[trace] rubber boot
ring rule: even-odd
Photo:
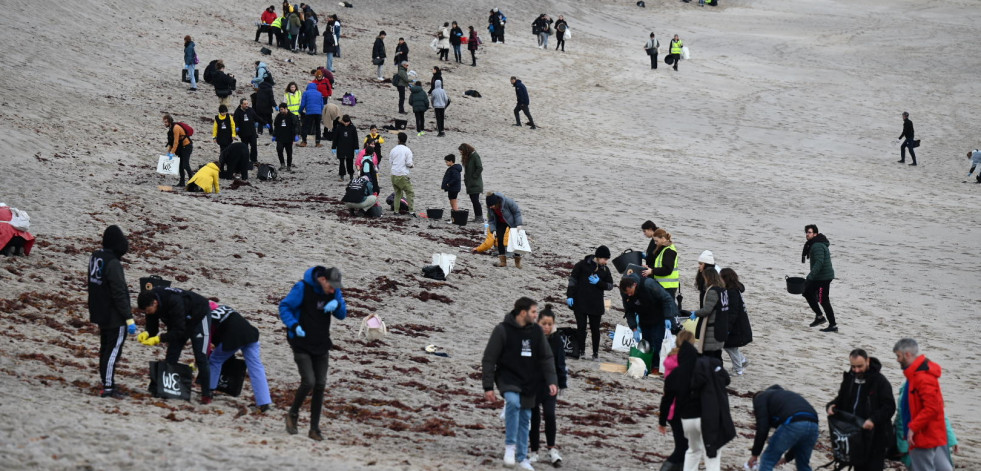
[[[505,255],[500,255],[499,258],[499,262],[494,264],[495,267],[506,267],[507,265],[507,256]]]
[[[515,255],[514,260],[514,264],[516,268],[521,269],[521,257],[517,255]]]
[[[666,460],[662,465],[659,471],[682,471],[684,468],[683,463],[672,463]]]

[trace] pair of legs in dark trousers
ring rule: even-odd
[[[111,391],[115,386],[114,376],[116,367],[122,356],[122,350],[126,337],[127,326],[123,325],[118,327],[100,327],[100,357],[99,370],[101,383],[105,392]]]
[[[193,175],[190,165],[190,157],[193,151],[193,143],[190,143],[186,146],[178,147],[177,154],[180,161],[179,166],[180,182],[180,186],[184,186],[185,178],[185,172],[188,179]]]
[[[342,179],[346,175],[350,176],[351,179],[355,176],[354,169],[354,155],[355,154],[351,153],[347,155],[342,155],[338,154],[337,158],[339,163],[339,175]]]
[[[651,54],[650,55],[651,69],[657,69],[658,67],[658,56],[656,52],[655,52]]]
[[[472,203],[474,210],[474,214],[475,220],[480,220],[482,217],[482,209],[480,201],[480,193],[474,193],[472,194],[468,194]]]
[[[665,328],[663,319],[661,320],[655,321],[655,324],[648,326],[638,326],[641,333],[642,340],[646,340],[650,346],[651,352],[653,355],[651,370],[658,370],[660,365],[660,351],[665,335]]]
[[[685,454],[688,448],[688,441],[685,436],[681,421],[680,415],[676,410],[672,419],[668,421],[671,428],[674,441],[674,448],[672,452],[668,457],[666,461],[675,464],[683,464],[685,460]]]
[[[807,280],[805,286],[804,296],[817,318],[826,317],[829,323],[829,327],[837,326],[830,300],[830,284],[832,280]],[[825,310],[823,315],[820,308]]]
[[[257,163],[257,138],[256,134],[251,136],[239,136],[242,142],[247,144],[250,149],[250,163]]]
[[[600,326],[602,314],[588,314],[576,311],[575,315],[577,326],[577,332],[578,350],[581,356],[585,356],[585,346],[587,321],[588,319],[589,329],[592,336],[592,355],[597,357],[600,340]]]
[[[555,411],[557,398],[548,394],[548,391],[539,393],[536,406],[532,410],[529,438],[529,448],[531,452],[537,452],[540,447],[540,433],[542,414],[542,409],[544,414],[545,424],[546,443],[548,448],[555,447],[556,429],[556,418]]]
[[[311,410],[311,430],[320,431],[319,423],[323,402],[329,359],[327,354],[314,356],[304,352],[294,351],[294,357],[301,379],[300,385],[296,391],[294,400],[289,410],[289,415],[295,419],[299,416],[299,410],[306,398],[312,391]]]
[[[453,45],[453,46],[455,61],[459,63],[462,63],[462,58],[461,45],[457,44],[458,45]]]
[[[255,41],[258,42],[262,33],[266,31],[268,38],[268,45],[272,45],[273,41],[274,29],[269,25],[264,24],[259,26],[256,32]]]
[[[561,49],[564,53],[564,47],[565,43],[564,36],[564,32],[557,32],[556,39],[556,50],[557,50]]]
[[[279,161],[281,166],[285,165],[290,168],[292,164],[292,160],[293,142],[291,141],[287,142],[277,141],[277,153]],[[284,149],[286,154],[286,159],[284,162]]]
[[[425,115],[425,111],[414,111],[416,127],[416,132],[422,132],[426,129],[424,127]]]
[[[306,114],[303,118],[303,129],[301,135],[301,142],[306,143],[308,134],[315,134],[315,143],[320,144],[322,138],[321,131],[321,120],[322,116],[318,114]]]
[[[476,50],[472,50],[472,49],[470,50],[472,61],[472,66],[476,66]]]
[[[436,119],[437,129],[439,134],[443,134],[444,130],[444,126],[445,108],[434,108],[435,117]]]
[[[681,54],[671,54],[674,58],[673,66],[673,70],[678,71],[678,66],[680,62],[681,58]]]
[[[449,49],[440,49],[439,52],[439,60],[446,61],[448,61],[448,57]]]
[[[405,112],[404,106],[405,102],[405,92],[406,86],[397,86],[399,97],[399,101],[398,112],[404,114]]]
[[[912,146],[910,146],[911,142],[909,139],[905,139],[901,146],[901,160],[898,162],[905,162],[905,153],[907,149],[912,160],[912,164],[916,164],[916,158],[915,153]]]
[[[208,356],[211,342],[211,316],[205,315],[202,320],[190,326],[188,337],[170,342],[167,347],[165,362],[172,364],[178,363],[185,344],[190,340],[198,372],[197,382],[201,385],[202,397],[212,397],[210,386],[210,369]]]
[[[515,106],[514,110],[514,114],[517,126],[521,126],[521,123],[519,115],[519,111],[523,111],[525,115],[530,126],[535,127],[534,122],[532,118],[527,104],[520,104],[520,103]]]

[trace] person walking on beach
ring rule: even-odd
[[[230,306],[209,302],[211,321],[214,328],[212,342],[215,346],[209,357],[209,366],[211,375],[210,389],[215,390],[218,386],[222,367],[227,360],[233,357],[237,351],[242,351],[255,398],[255,404],[257,409],[262,412],[266,412],[272,403],[264,367],[261,358],[258,329],[250,324],[243,316]]]
[[[358,133],[349,116],[345,114],[334,127],[332,131],[332,149],[336,154],[338,161],[338,167],[339,181],[344,181],[346,174],[349,180],[355,178],[354,167],[354,160],[355,154],[359,148]]]
[[[556,46],[555,50],[557,50],[561,47],[562,52],[564,52],[565,40],[565,33],[568,29],[568,25],[563,15],[559,15],[557,20],[555,21],[554,28],[556,36]]]
[[[560,467],[562,460],[561,454],[556,447],[556,404],[558,396],[567,388],[567,376],[564,350],[561,337],[555,334],[555,315],[551,304],[546,304],[545,308],[539,313],[538,323],[546,337],[553,355],[559,393],[555,395],[549,395],[548,385],[542,384],[537,394],[536,403],[532,410],[529,439],[529,461],[534,462],[547,460],[554,467]],[[548,450],[547,458],[537,456],[540,448],[540,427],[544,416],[546,443]]]
[[[101,389],[100,396],[118,398],[124,396],[116,389],[115,376],[116,368],[122,357],[122,351],[127,335],[136,334],[137,329],[132,314],[129,293],[121,260],[128,250],[128,242],[120,227],[111,224],[103,233],[102,248],[92,253],[88,268],[88,305],[91,322],[98,325],[100,338],[99,369]]]
[[[939,382],[942,370],[938,364],[927,359],[924,355],[920,354],[917,342],[911,338],[903,338],[895,344],[893,351],[907,381],[903,396],[898,399],[906,411],[901,418],[902,433],[909,445],[909,456],[912,463],[911,471],[951,471],[953,467],[947,452],[948,438],[946,428],[944,402]]]
[[[185,344],[190,340],[198,372],[198,382],[201,386],[201,404],[208,404],[212,403],[212,394],[208,353],[211,342],[211,321],[208,299],[199,294],[172,287],[157,287],[153,289],[141,292],[137,299],[138,308],[146,313],[146,330],[136,337],[143,345],[152,346],[167,342],[165,362],[177,365]],[[162,319],[167,328],[165,333],[159,333],[159,323]]]
[[[801,395],[784,389],[778,385],[772,385],[765,390],[756,394],[753,399],[753,411],[756,422],[755,438],[751,451],[752,456],[746,464],[751,468],[759,464],[759,471],[772,471],[788,452],[793,453],[787,458],[796,462],[796,470],[801,471],[810,471],[810,461],[812,452],[819,438],[819,421],[816,411]],[[771,428],[776,428],[765,451],[764,447]]]
[[[498,250],[499,262],[493,266],[502,267],[507,267],[507,251],[505,234],[508,228],[516,229],[512,234],[516,236],[522,229],[523,222],[520,208],[514,200],[496,192],[488,192],[485,200],[488,210],[488,216],[487,221],[489,229],[495,234],[498,242]],[[516,268],[521,269],[521,257],[519,253],[514,253],[514,264]]]
[[[184,37],[184,65],[187,72],[190,85],[189,91],[197,91],[197,82],[195,76],[195,69],[197,62],[197,57],[195,49],[195,44],[192,40],[191,36],[188,35]]]
[[[285,418],[287,433],[294,435],[298,433],[299,409],[312,391],[310,427],[308,437],[316,441],[324,441],[320,426],[320,416],[323,404],[329,363],[328,353],[333,345],[330,335],[331,317],[341,320],[345,319],[347,314],[346,303],[342,294],[341,272],[338,268],[315,266],[306,270],[302,280],[298,281],[279,305],[279,315],[287,330],[287,339],[299,371],[301,382],[295,393],[293,402]]]
[[[386,54],[384,42],[386,35],[386,31],[380,31],[374,42],[372,52],[372,62],[377,68],[377,74],[376,76],[378,81],[383,81],[383,71]]]
[[[670,52],[672,56],[673,60],[673,70],[678,72],[678,66],[680,62],[683,49],[684,45],[682,40],[680,40],[679,35],[675,34],[670,44]]]
[[[294,139],[296,135],[298,126],[296,115],[289,111],[287,103],[284,102],[279,105],[279,112],[274,120],[272,129],[273,137],[276,141],[276,149],[280,165],[279,170],[290,172],[292,171],[292,158]],[[284,161],[284,150],[286,157]]]
[[[430,97],[436,120],[438,134],[437,137],[444,137],[445,110],[449,104],[450,100],[443,88],[442,84],[442,80],[435,80],[433,83],[434,88],[430,93]]]
[[[802,253],[802,264],[809,259],[810,263],[810,271],[806,278],[805,286],[803,295],[815,314],[815,319],[809,326],[814,327],[829,322],[828,327],[820,330],[824,332],[837,332],[838,330],[830,300],[830,284],[834,277],[834,270],[832,265],[829,247],[830,243],[826,236],[820,233],[816,225],[805,225],[806,242]],[[820,312],[822,307],[825,313]]]
[[[506,431],[504,465],[510,467],[517,463],[520,469],[534,470],[527,456],[531,416],[536,403],[537,394],[539,387],[547,387],[549,396],[556,396],[558,392],[558,383],[553,353],[542,329],[537,323],[538,307],[536,301],[523,296],[515,302],[514,307],[493,330],[483,354],[482,363],[482,380],[485,398],[492,403],[498,402],[494,391],[495,383],[505,400],[505,425]]]
[[[257,163],[257,126],[262,125],[261,120],[257,113],[251,107],[248,99],[243,98],[233,114],[232,119],[238,125],[237,132],[238,136],[241,141],[249,146],[250,152],[250,162],[253,164]]]
[[[423,89],[421,81],[416,81],[410,88],[410,92],[409,103],[413,110],[415,118],[415,128],[417,132],[417,136],[421,136],[425,134],[425,113],[429,108],[430,102],[425,90]]]
[[[745,288],[739,280],[738,274],[731,268],[726,267],[720,271],[720,277],[725,285],[729,303],[729,309],[727,318],[728,332],[724,345],[724,350],[729,356],[733,366],[733,372],[737,375],[743,375],[745,366],[749,363],[739,348],[752,343],[752,330],[742,296]]]
[[[480,44],[480,40],[478,35],[476,31],[473,26],[469,26],[468,49],[471,55],[472,61],[471,66],[476,66],[476,53],[479,48]]]
[[[463,142],[458,148],[461,155],[461,161],[464,168],[464,183],[465,189],[472,203],[474,210],[474,222],[483,222],[482,210],[480,201],[480,197],[483,192],[482,170],[483,170],[481,158],[472,145]]]
[[[517,103],[514,109],[514,114],[516,122],[515,126],[522,126],[519,115],[519,111],[523,111],[527,119],[529,125],[531,129],[537,129],[529,110],[530,100],[527,89],[521,80],[517,79],[514,75],[509,79],[515,90]]]
[[[179,176],[180,180],[178,185],[182,187],[185,185],[185,173],[187,178],[191,178],[192,172],[190,166],[190,157],[193,151],[193,144],[182,125],[176,123],[170,114],[165,114],[162,118],[164,126],[168,129],[167,136],[167,155],[172,158],[179,157]]]
[[[237,136],[236,127],[236,123],[233,117],[228,114],[228,107],[223,104],[218,107],[218,115],[214,116],[212,133],[213,140],[219,147],[219,153],[229,146],[234,141]]]
[[[398,135],[398,144],[389,152],[389,159],[391,163],[391,168],[390,172],[393,187],[395,191],[394,204],[394,214],[400,214],[400,205],[404,194],[405,199],[409,206],[408,211],[414,215],[414,193],[410,177],[410,169],[414,167],[413,160],[413,153],[407,146],[407,134],[401,131]]]
[[[609,248],[601,244],[595,251],[593,255],[589,255],[576,263],[568,279],[566,294],[567,298],[566,303],[574,313],[577,326],[577,350],[580,358],[585,358],[585,346],[587,322],[592,336],[592,357],[594,361],[598,361],[598,352],[600,340],[600,329],[601,319],[606,309],[604,301],[605,292],[613,289],[614,285],[612,275],[608,266],[611,255]]]
[[[863,428],[868,431],[867,449],[864,461],[852,467],[856,471],[882,471],[884,467],[884,459],[891,437],[892,417],[896,410],[896,405],[890,383],[881,372],[881,363],[877,358],[868,356],[865,350],[859,348],[851,351],[849,355],[850,369],[844,372],[838,394],[826,407],[829,417],[840,411],[853,414],[864,419]]]
[[[658,63],[658,50],[660,46],[659,40],[656,37],[655,33],[651,31],[649,39],[645,44],[644,48],[650,59],[651,68],[652,70],[657,69]]]
[[[908,165],[913,166],[917,165],[914,148],[918,145],[918,141],[914,141],[914,129],[912,121],[909,118],[909,113],[904,111],[902,114],[903,122],[903,127],[902,134],[896,139],[904,139],[900,147],[901,153],[901,158],[898,163],[905,163],[905,152],[908,149],[912,162]]]
[[[650,278],[643,278],[637,274],[631,274],[622,278],[619,284],[626,318],[630,328],[644,340],[648,342],[653,354],[651,375],[659,375],[660,358],[659,353],[665,334],[665,321],[677,316],[678,310],[676,302],[661,286],[658,282]]]

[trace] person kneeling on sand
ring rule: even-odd
[[[373,206],[377,201],[377,197],[374,193],[373,186],[369,177],[365,175],[363,175],[351,180],[347,186],[345,194],[341,201],[345,203],[345,205],[349,210],[352,216],[356,215],[358,210],[364,211]]]
[[[522,230],[523,221],[520,208],[515,201],[496,192],[488,192],[485,202],[488,208],[488,224],[490,231],[496,233],[499,261],[495,266],[500,267],[507,267],[507,253],[505,241],[505,233],[508,228],[517,228],[518,231]],[[521,269],[521,256],[515,252],[514,259],[515,267]]]
[[[219,180],[220,170],[217,162],[210,162],[199,169],[189,181],[186,187],[187,191],[192,192],[219,193],[220,187]]]
[[[328,354],[333,344],[330,337],[331,316],[341,321],[347,316],[346,304],[342,295],[341,273],[339,269],[314,266],[306,271],[302,280],[297,282],[279,305],[279,315],[287,330],[287,338],[300,374],[301,382],[295,393],[293,402],[285,418],[287,432],[292,435],[297,434],[299,409],[312,391],[310,430],[307,437],[317,441],[323,441],[319,423],[324,399],[329,358]]]
[[[249,145],[244,142],[236,142],[231,144],[221,152],[218,163],[220,177],[233,178],[234,174],[239,174],[244,182],[248,180],[248,171],[252,166],[250,155]]]

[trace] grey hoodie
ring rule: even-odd
[[[444,108],[448,105],[449,99],[446,93],[442,88],[442,81],[437,79],[434,83],[434,89],[430,95],[432,103],[433,108]]]

